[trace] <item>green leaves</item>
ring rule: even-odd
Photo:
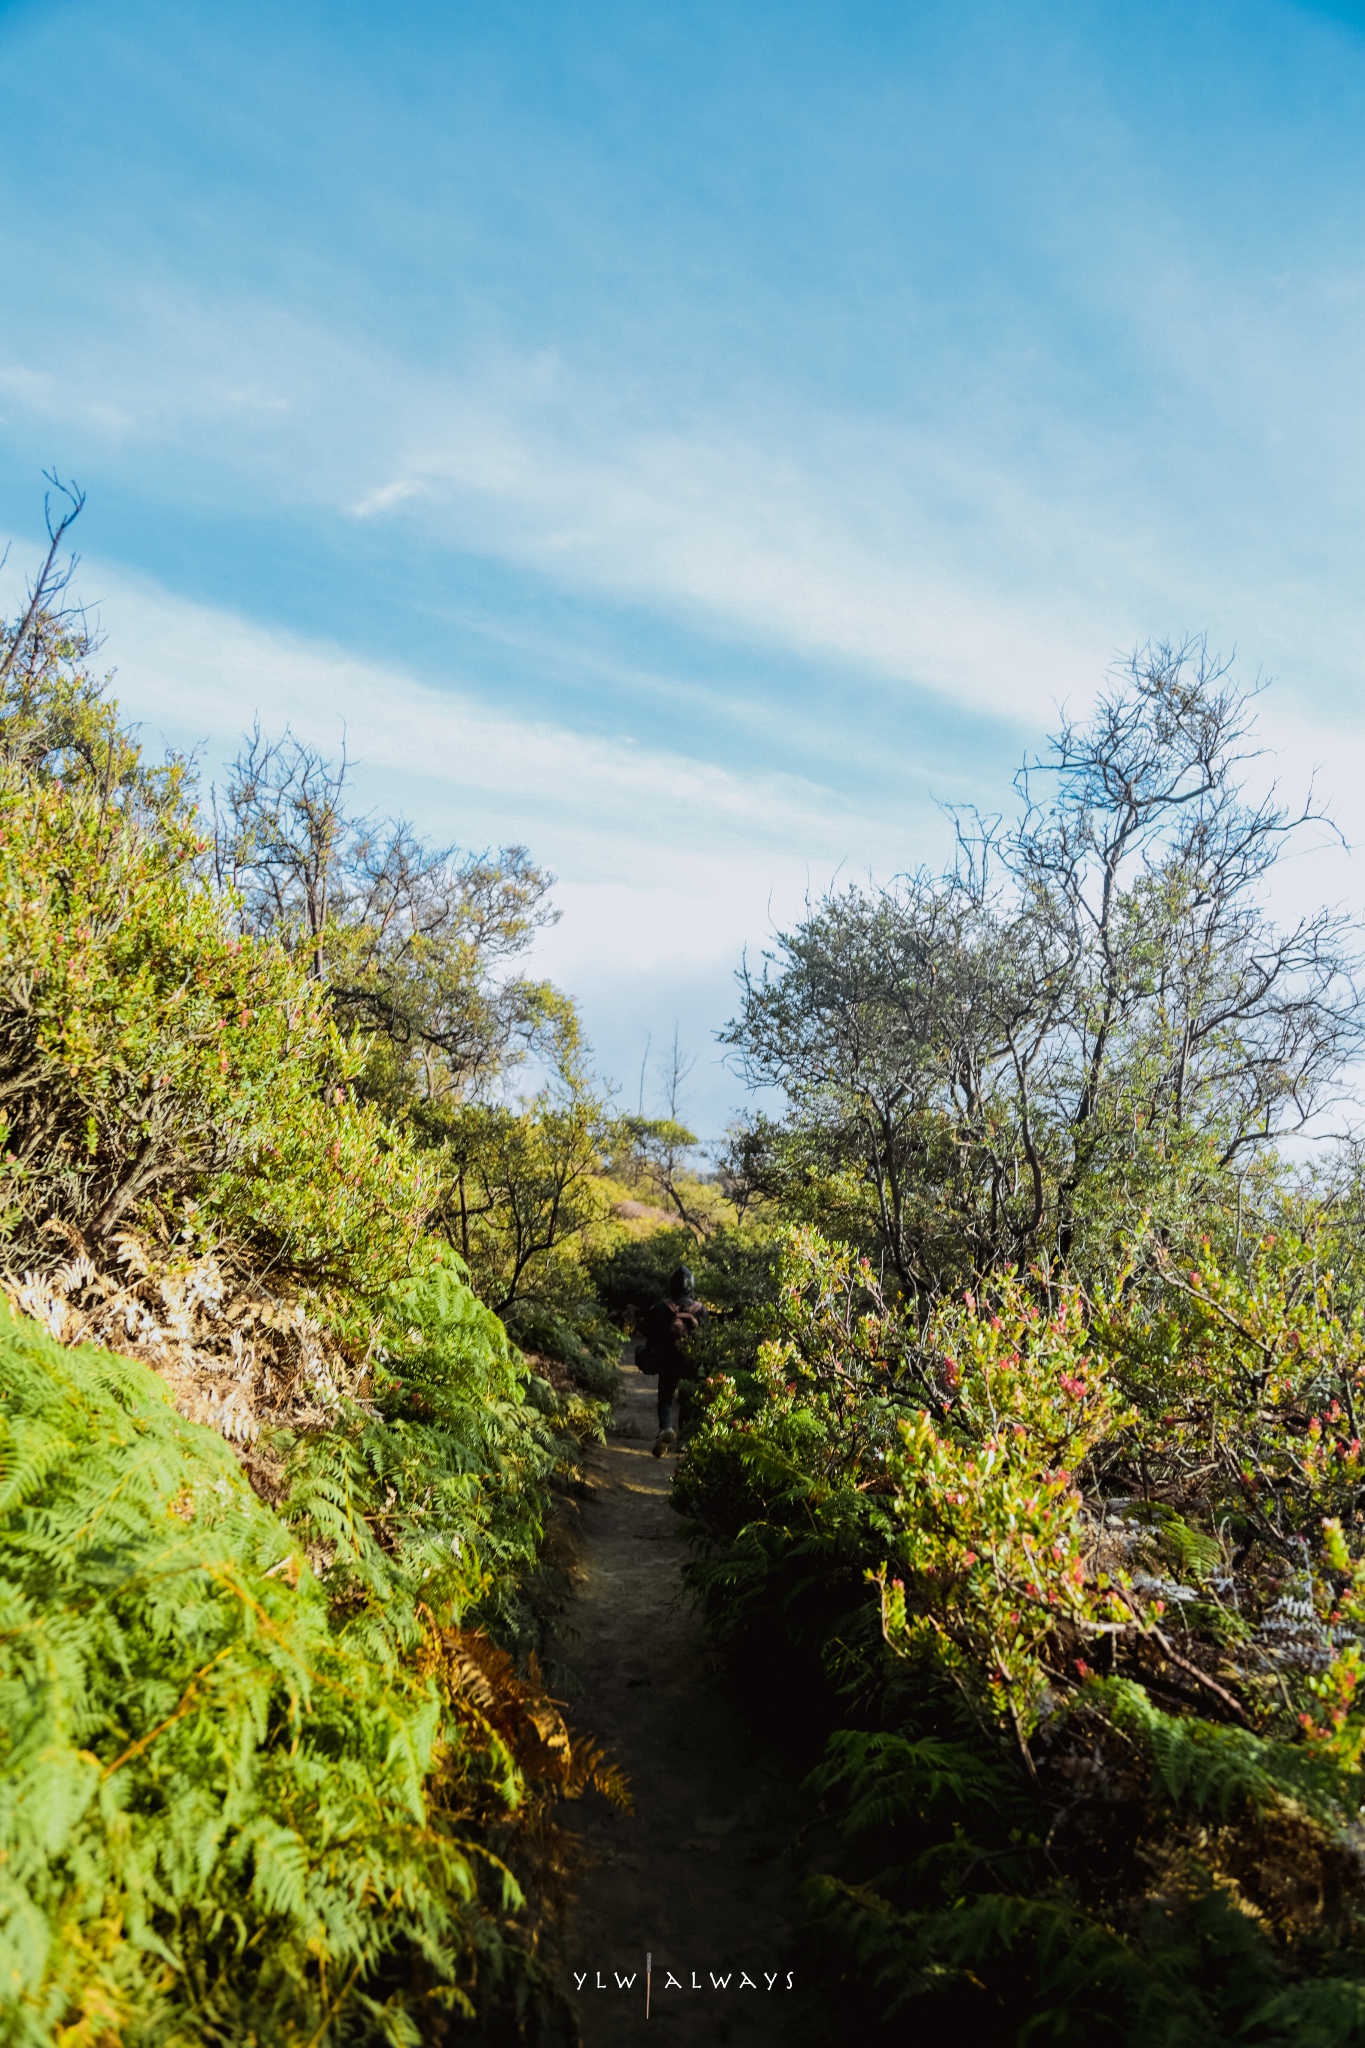
[[[755,1372],[708,1382],[676,1486],[702,1552],[689,1571],[719,1638],[740,1655],[758,1638],[763,1676],[782,1670],[784,1715],[821,1719],[831,1741],[811,1788],[835,1806],[845,1843],[816,1900],[816,1932],[874,2027],[914,2000],[919,2025],[950,2024],[988,2038],[1155,2044],[1187,2036],[1289,2044],[1296,2013],[1313,2039],[1329,2013],[1354,2026],[1355,1979],[1365,1972],[1365,1887],[1340,1835],[1358,1817],[1365,1738],[1365,1538],[1353,1417],[1361,1413],[1359,1319],[1333,1280],[1328,1237],[1267,1236],[1235,1263],[1213,1256],[1099,1297],[1010,1274],[920,1318],[886,1301],[867,1262],[806,1227],[787,1234]],[[1335,1974],[1336,1987],[1286,1986],[1285,1975]],[[881,1597],[860,1612],[855,1580]]]
[[[321,993],[279,948],[235,936],[229,903],[214,895],[194,872],[199,844],[189,812],[171,807],[148,818],[89,788],[0,776],[0,1080],[8,1095],[12,1264],[46,1264],[70,1242],[45,1227],[54,1215],[96,1244],[149,1210],[165,1232],[172,1199],[193,1194],[210,1218],[314,1282],[345,1281],[362,1293],[380,1289],[405,1262],[435,1188],[409,1144],[351,1094],[364,1049],[342,1043]]]
[[[1267,1810],[1292,1801],[1332,1826],[1348,1822],[1356,1809],[1352,1788],[1329,1760],[1300,1746],[1259,1736],[1251,1730],[1161,1712],[1143,1687],[1129,1680],[1091,1678],[1085,1692],[1086,1703],[1098,1704],[1116,1726],[1139,1735],[1150,1756],[1155,1790],[1173,1804],[1225,1820],[1240,1809]]]
[[[442,1632],[502,1597],[535,1556],[543,1481],[556,1447],[527,1410],[502,1328],[447,1269],[393,1297],[394,1328],[407,1332],[404,1393],[424,1388],[437,1420],[354,1420],[303,1443],[284,1520],[255,1498],[223,1439],[180,1418],[148,1369],[99,1350],[62,1350],[27,1324],[0,1325],[0,2022],[6,2040],[38,2044],[93,2012],[129,2044],[228,2039],[309,2040],[347,1983],[355,1989],[357,2039],[401,2038],[359,2021],[374,1987],[409,1980],[394,1958],[422,1954],[437,1983],[464,1996],[480,1957],[502,1952],[504,1903],[521,1893],[487,1839],[494,1821],[514,1848],[519,1812],[537,1839],[546,1822],[523,1755],[542,1773],[544,1702],[529,1688],[524,1706],[499,1665],[490,1680],[433,1652]]]
[[[348,1837],[356,1867],[381,1880],[392,1853],[361,1829],[360,1785],[394,1818],[407,1807],[403,1782],[384,1762],[394,1731],[422,1705],[345,1653],[333,1638],[325,1595],[304,1564],[293,1588],[274,1569],[294,1551],[288,1531],[251,1494],[226,1444],[177,1416],[159,1382],[144,1368],[99,1352],[63,1351],[20,1324],[0,1332],[6,1630],[0,1688],[4,1759],[2,1912],[14,1935],[39,1912],[49,1933],[10,2017],[36,2040],[98,1993],[119,2025],[134,2029],[140,2003],[163,2007],[161,1956],[192,1980],[196,1957],[224,1914],[274,1939],[273,1954],[254,1963],[252,1999],[283,2026],[316,1995],[308,1946],[319,1914],[337,1930],[319,1954],[353,1962],[374,1946],[363,1919],[345,1915],[327,1866],[327,1843]],[[122,1922],[129,1936],[108,1946],[100,1930]]]
[[[548,880],[519,848],[456,863],[394,827],[382,842],[339,818],[340,777],[302,748],[254,743],[244,762],[255,782],[229,792],[237,832],[203,839],[182,763],[150,768],[85,662],[90,643],[35,598],[22,629],[0,632],[0,1168],[7,1291],[63,1336],[96,1333],[166,1371],[88,1347],[68,1350],[0,1315],[0,2038],[15,2048],[418,2043],[501,1997],[521,2021],[538,1998],[533,1917],[559,1882],[555,1804],[593,1782],[624,1796],[597,1752],[572,1743],[529,1654],[522,1669],[483,1630],[528,1647],[550,1472],[565,1459],[564,1404],[542,1383],[544,1414],[526,1403],[526,1368],[455,1255],[426,1236],[442,1207],[451,1104],[532,1041],[557,1049],[565,1088],[511,1126],[530,1155],[509,1178],[537,1258],[570,1235],[603,1112],[586,1091],[573,1008],[549,989],[501,971],[544,921]],[[232,1431],[272,1507],[256,1496],[228,1444],[172,1407],[175,1398]]]
[[[1053,1690],[1054,1640],[1064,1624],[1082,1634],[1127,1623],[1133,1611],[1119,1595],[1089,1582],[1084,1559],[1090,1542],[1075,1474],[1097,1446],[1118,1433],[1128,1418],[1108,1383],[1103,1359],[1089,1351],[1079,1298],[1066,1295],[1044,1312],[1017,1282],[1000,1288],[987,1314],[971,1303],[938,1311],[928,1337],[952,1392],[941,1421],[922,1410],[899,1423],[900,1446],[886,1464],[901,1534],[894,1546],[894,1567],[905,1579],[881,1574],[884,1626],[889,1644],[909,1650],[931,1641],[1025,1741]]]

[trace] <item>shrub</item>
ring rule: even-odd
[[[328,945],[298,946],[291,913],[259,929],[200,832],[184,763],[149,768],[86,662],[89,639],[49,608],[51,557],[23,622],[0,632],[0,1204],[5,1292],[44,1324],[0,1318],[0,1661],[5,1769],[0,1797],[0,2039],[30,2046],[158,2048],[203,2043],[438,2042],[461,2018],[517,2030],[555,1995],[536,1950],[565,1878],[554,1806],[592,1781],[617,1798],[624,1788],[591,1748],[573,1742],[539,1678],[534,1602],[549,1489],[589,1405],[544,1389],[539,1413],[503,1324],[470,1292],[463,1263],[427,1234],[442,1219],[440,1147],[392,1102],[398,1082],[354,1028],[357,1006],[318,976]],[[467,1011],[495,1053],[524,1014],[477,1011],[489,961],[478,934],[520,945],[547,884],[515,849],[501,865],[424,859],[397,827],[381,864],[397,890],[449,901],[441,972],[421,945],[408,994],[431,996],[454,1059]],[[358,994],[402,1036],[413,1019],[371,975]],[[391,941],[407,912],[377,875]]]
[[[503,1490],[492,1513],[478,1497],[474,1443],[428,1460],[404,1424],[321,1438],[282,1519],[254,1496],[223,1439],[177,1415],[160,1381],[140,1364],[89,1348],[62,1349],[27,1323],[0,1325],[3,1453],[3,1863],[0,1867],[0,1970],[7,2040],[154,2043],[312,2040],[326,2023],[347,2040],[416,2041],[421,2012],[466,2011],[516,1960],[519,1849],[546,1861],[546,1808],[598,1768],[593,1752],[574,1753],[555,1709],[468,1620],[499,1565],[534,1548],[531,1517],[509,1533]],[[478,1327],[487,1314],[448,1282],[401,1306],[447,1334],[460,1315]],[[448,1344],[414,1358],[415,1382],[457,1400],[453,1381],[480,1353]],[[528,1483],[545,1454],[531,1435]],[[507,1412],[486,1427],[513,1436]]]
[[[617,1361],[620,1351],[620,1335],[594,1303],[553,1306],[547,1303],[520,1300],[505,1312],[504,1320],[515,1342],[526,1351],[564,1366],[574,1384],[598,1400],[611,1402],[621,1385]]]
[[[821,1723],[829,1748],[813,1788],[835,1807],[844,1843],[816,1894],[817,1930],[871,2027],[917,1999],[924,2018],[993,2029],[993,2037],[1155,2043],[1187,2034],[1287,2043],[1355,2013],[1365,1973],[1365,1880],[1345,1829],[1359,1811],[1365,1722],[1356,1698],[1365,1647],[1365,1526],[1359,1517],[1354,1424],[1365,1374],[1359,1317],[1336,1297],[1326,1242],[1274,1237],[1225,1270],[1208,1248],[1201,1269],[1098,1299],[1015,1276],[915,1320],[885,1300],[866,1261],[805,1229],[786,1239],[752,1374],[711,1376],[675,1489],[699,1550],[689,1573],[719,1636],[748,1656],[766,1693],[779,1670],[787,1714]]]
[[[279,948],[241,939],[231,929],[231,904],[209,891],[195,869],[202,847],[185,806],[168,804],[149,819],[97,787],[19,777],[0,778],[0,1066],[4,1225],[13,1265],[56,1265],[77,1245],[99,1247],[139,1218],[168,1236],[184,1221],[175,1204],[190,1198],[198,1222],[253,1244],[258,1257],[319,1284],[376,1294],[404,1267],[423,1220],[428,1188],[413,1148],[348,1091],[363,1051],[340,1040],[321,992]]]

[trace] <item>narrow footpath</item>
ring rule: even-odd
[[[788,1767],[770,1753],[729,1699],[721,1670],[682,1591],[682,1526],[668,1503],[675,1460],[653,1458],[655,1383],[630,1370],[607,1442],[587,1462],[590,1491],[582,1506],[578,1591],[562,1619],[557,1658],[569,1674],[568,1708],[573,1724],[607,1749],[629,1777],[635,1812],[621,1814],[596,1797],[561,1810],[585,1850],[587,1869],[567,1930],[563,1958],[585,2048],[611,2048],[628,2041],[686,2044],[807,2044],[823,2037],[794,1933],[802,1871],[788,1860],[796,1787]],[[645,1972],[652,1954],[652,1981],[646,2033]]]

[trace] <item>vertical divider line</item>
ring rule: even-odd
[[[646,1965],[646,2020],[650,2015],[650,2006],[652,1963],[652,1952],[647,1952]]]

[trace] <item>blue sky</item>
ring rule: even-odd
[[[0,525],[32,553],[46,464],[85,486],[82,589],[97,600],[123,703],[152,736],[198,745],[212,775],[255,713],[357,754],[359,795],[464,845],[522,839],[559,872],[563,916],[543,960],[582,1000],[603,1066],[634,1100],[647,1033],[693,1051],[692,1117],[710,1135],[740,1099],[714,1048],[739,956],[837,871],[890,873],[943,850],[938,798],[994,801],[1061,699],[1083,706],[1116,653],[1148,636],[1199,631],[1274,681],[1265,723],[1291,782],[1315,765],[1351,836],[1364,838],[1365,7],[1264,4],[741,4],[145,5],[2,5]],[[1307,863],[1294,886],[1359,900],[1358,865]]]

